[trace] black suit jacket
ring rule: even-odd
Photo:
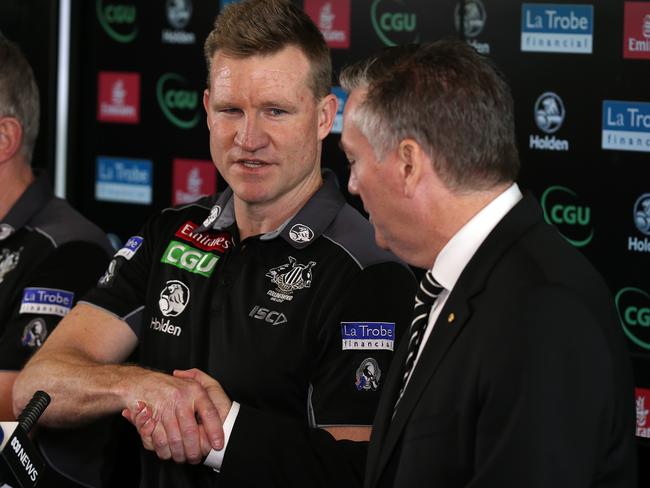
[[[635,424],[632,374],[614,303],[602,278],[588,261],[543,220],[540,207],[532,197],[526,196],[499,222],[465,268],[441,312],[392,422],[391,416],[400,381],[400,367],[391,368],[379,406],[369,447],[365,484],[366,488],[383,486],[448,488],[452,487],[527,488],[634,487],[636,482]],[[408,341],[404,339],[393,364],[403,364]]]

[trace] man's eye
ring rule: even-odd
[[[286,113],[286,111],[278,108],[269,108],[268,111],[271,115],[275,116],[279,116]]]

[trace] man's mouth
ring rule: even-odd
[[[237,163],[242,165],[247,168],[255,169],[256,168],[260,168],[269,164],[263,161],[246,159],[241,159],[237,161]]]

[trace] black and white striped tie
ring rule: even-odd
[[[433,305],[439,295],[444,289],[441,285],[437,283],[432,274],[431,270],[428,270],[421,282],[415,298],[414,313],[414,317],[411,324],[408,351],[403,369],[402,384],[394,407],[393,416],[394,416],[400,401],[403,395],[409,378],[412,372],[414,363],[418,352],[421,341],[428,323],[428,319]]]

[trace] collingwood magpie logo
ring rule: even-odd
[[[183,283],[177,280],[171,280],[166,282],[166,287],[161,292],[159,302],[159,307],[163,315],[167,317],[174,317],[180,315],[184,310],[189,302],[190,294],[189,288]]]
[[[41,347],[47,335],[47,328],[45,322],[42,318],[36,318],[29,322],[24,329],[21,339],[21,343],[22,345],[33,349]]]
[[[358,391],[376,391],[379,387],[379,383],[381,376],[381,371],[376,360],[372,358],[366,358],[359,367],[356,372],[356,378],[355,385]]]
[[[221,213],[222,208],[218,205],[215,205],[211,210],[209,216],[203,221],[202,225],[204,228],[208,228],[212,226],[217,219]]]
[[[297,263],[296,259],[289,255],[289,262],[277,267],[270,269],[266,276],[271,278],[271,282],[277,286],[276,291],[270,290],[267,293],[272,300],[280,302],[292,300],[294,291],[310,287],[313,279],[313,274],[311,270],[317,263],[311,260],[308,264],[303,264]]]
[[[21,251],[22,253],[23,247],[16,251],[12,251],[6,248],[1,250],[3,251],[0,254],[0,284],[4,281],[5,276],[11,271],[16,268],[19,262],[20,256]]]
[[[107,287],[111,285],[114,278],[117,270],[119,261],[114,257],[110,262],[108,267],[104,274],[100,278],[97,284],[100,287]]]

